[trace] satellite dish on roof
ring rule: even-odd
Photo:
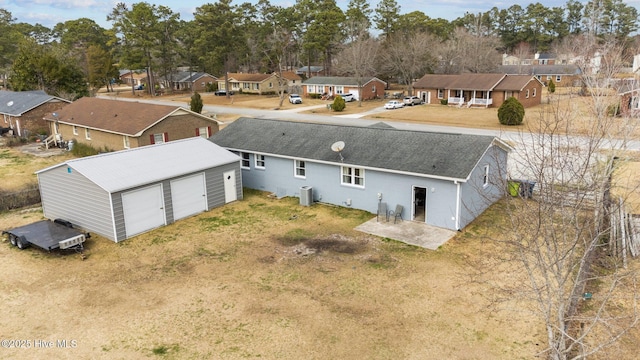
[[[7,104],[7,106],[11,106],[15,103],[13,101],[9,101]]]
[[[340,152],[344,149],[345,145],[346,144],[342,141],[337,141],[331,145],[331,150],[335,152]]]
[[[340,157],[341,162],[345,161],[341,153],[345,146],[345,143],[342,141],[337,141],[331,145],[331,150],[338,153]]]

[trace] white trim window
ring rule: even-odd
[[[73,125],[72,127],[73,133],[74,135],[78,135],[78,131],[77,126]]]
[[[254,155],[255,161],[255,168],[260,169],[264,169],[265,167],[265,155],[260,154],[256,154]]]
[[[342,169],[341,184],[346,185],[360,187],[364,188],[365,184],[365,173],[364,169],[352,167],[343,166]]]
[[[246,169],[250,169],[250,154],[245,152],[242,152],[240,153],[241,157],[241,168]]]
[[[530,93],[529,95],[530,90],[528,88],[525,93],[525,97],[528,98],[529,98],[529,97]]]
[[[490,167],[489,165],[485,165],[484,167],[483,180],[483,187],[487,187],[489,184],[489,175]]]
[[[439,99],[443,99],[444,97],[444,89],[437,89],[437,98]]]
[[[164,133],[160,133],[156,134],[153,134],[153,138],[154,144],[160,144],[165,143],[165,137]]]
[[[556,83],[562,82],[561,81],[561,77],[562,79],[561,75],[557,75],[556,78]]]
[[[89,130],[89,128],[85,128],[85,137],[87,140],[91,140],[90,128]]]
[[[532,90],[532,97],[536,97],[537,92],[536,90],[538,89],[534,88]]]
[[[125,135],[124,137],[123,135],[123,146],[125,149],[129,149],[130,147],[130,141],[129,137]]]
[[[336,94],[342,95],[343,93],[344,95],[344,86],[338,86],[338,84],[335,88],[336,90]]]
[[[307,85],[307,93],[315,93],[315,89],[316,89],[315,85]]]
[[[306,162],[303,160],[294,160],[294,177],[299,178],[306,178]]]

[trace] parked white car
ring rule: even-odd
[[[339,94],[339,96],[341,96],[345,102],[351,102],[356,100],[353,94],[349,93],[347,94]]]
[[[413,106],[416,105],[420,105],[422,102],[420,98],[416,96],[405,96],[403,100],[404,104],[407,105]]]
[[[297,94],[290,94],[289,97],[289,102],[293,104],[302,104],[302,98]]]
[[[385,109],[396,109],[404,107],[404,103],[400,101],[394,100],[387,102],[384,106]]]

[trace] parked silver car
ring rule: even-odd
[[[405,98],[404,96],[403,103],[406,105],[411,106],[415,105],[419,105],[423,102],[422,101],[419,97],[415,96],[406,96]]]

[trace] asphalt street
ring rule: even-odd
[[[513,148],[510,157],[508,175],[513,178],[527,179],[533,176],[527,155],[533,147],[540,143],[539,135],[521,131],[503,131],[425,124],[406,123],[394,120],[387,123],[398,129],[406,130],[495,136],[510,144]],[[367,126],[384,120],[377,119],[373,120],[361,118],[364,116],[375,113],[385,113],[382,107],[359,114],[337,115],[330,116],[306,113],[304,111],[322,107],[325,105],[308,106],[285,110],[271,110],[237,107],[205,105],[202,114],[232,114],[259,119],[275,119],[332,124],[350,126]],[[640,139],[611,139],[602,142],[600,149],[620,149],[640,151]],[[579,136],[566,136],[561,139],[555,139],[556,143],[564,143],[568,146],[588,146],[591,139]],[[179,105],[188,107],[187,103],[158,99],[135,99],[119,98],[119,100],[135,101],[174,106]],[[102,98],[113,98],[107,95],[101,95]]]

